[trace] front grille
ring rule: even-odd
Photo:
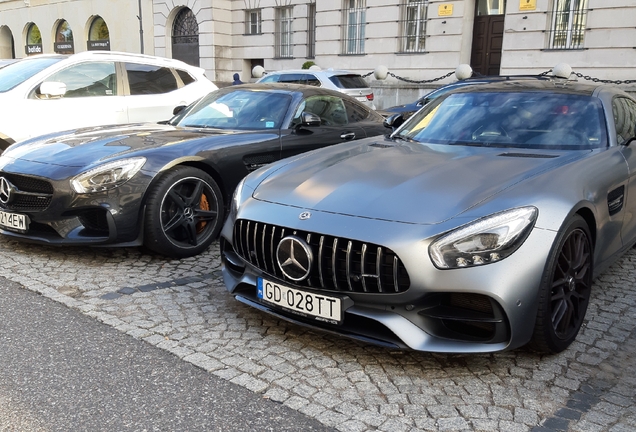
[[[387,248],[377,245],[349,239],[331,236],[240,219],[235,222],[233,238],[235,251],[245,260],[271,276],[287,281],[295,285],[330,291],[369,293],[404,293],[410,286],[409,276],[403,264],[394,252]],[[283,274],[277,262],[276,251],[280,240],[290,235],[295,236],[305,241],[312,251],[313,259],[309,276],[301,281],[292,281]]]
[[[0,173],[0,177],[4,177],[14,188],[10,201],[7,203],[2,203],[1,206],[7,209],[22,211],[40,211],[46,209],[51,202],[53,193],[53,186],[47,181],[27,176],[8,173]]]

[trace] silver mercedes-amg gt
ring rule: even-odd
[[[545,76],[461,88],[424,107],[391,134],[326,148],[275,163],[249,175],[237,188],[221,240],[224,283],[237,300],[289,321],[380,344],[433,352],[489,352],[528,345],[540,352],[556,353],[566,349],[576,337],[583,322],[590,298],[593,278],[636,243],[636,100],[614,86],[582,84],[568,79]],[[398,114],[385,120],[389,127],[401,122]]]

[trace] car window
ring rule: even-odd
[[[616,97],[613,101],[613,114],[615,123],[617,138],[617,143],[620,145],[625,143],[636,135],[636,103],[629,99],[624,97]]]
[[[342,99],[346,108],[348,120],[348,123],[356,123],[364,120],[368,118],[370,114],[370,110],[362,104],[357,104],[351,101]]]
[[[356,74],[349,74],[347,75],[335,75],[328,78],[339,88],[345,89],[360,88],[367,88],[368,86],[367,84],[361,76]]]
[[[8,91],[48,67],[62,60],[62,58],[41,58],[37,59],[31,59],[17,62],[6,66],[0,69],[0,93]]]
[[[602,106],[598,98],[589,96],[533,92],[471,92],[454,94],[444,98],[440,98],[420,110],[399,129],[395,136],[421,142],[482,146],[557,149],[586,149],[606,146],[606,136]]]
[[[104,96],[113,96],[117,94],[117,81],[114,62],[89,62],[71,66],[56,73],[46,78],[45,82],[60,82],[66,84],[66,90],[64,98]]]
[[[263,83],[269,83],[278,82],[279,75],[267,75],[258,82]]]
[[[241,90],[235,91],[218,91],[209,94],[191,108],[178,122],[178,126],[189,127],[254,130],[259,129],[277,129],[281,128],[291,101],[291,96],[275,92]]]
[[[299,124],[302,111],[313,113],[321,118],[321,124],[326,125],[344,125],[349,122],[347,110],[344,102],[342,98],[328,95],[309,96],[302,102],[295,114],[293,124]]]
[[[125,67],[128,77],[131,95],[146,95],[167,93],[175,90],[178,88],[176,79],[170,68],[134,63],[125,63]]]
[[[182,81],[184,85],[187,85],[195,81],[195,80],[187,71],[179,69],[176,69],[177,74],[178,74]]]

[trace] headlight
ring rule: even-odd
[[[239,183],[236,188],[235,190],[232,198],[230,214],[235,216],[238,211],[239,206],[241,202],[243,188],[245,184],[245,178],[243,178]]]
[[[71,179],[71,187],[78,193],[90,193],[103,191],[119,187],[135,175],[142,167],[147,159],[143,157],[135,157],[137,158],[124,159],[109,163],[103,165],[80,174]]]
[[[444,235],[433,242],[429,247],[429,254],[435,266],[441,269],[446,269],[470,267],[488,264],[499,261],[509,256],[520,247],[529,234],[536,220],[538,209],[534,207],[521,207],[488,216],[458,228]]]

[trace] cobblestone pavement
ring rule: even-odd
[[[106,323],[123,332],[157,346],[212,373],[315,418],[341,431],[483,430],[488,431],[632,431],[636,429],[636,252],[634,249],[595,282],[587,323],[575,343],[561,355],[543,357],[526,350],[483,355],[444,355],[391,350],[309,330],[273,318],[235,301],[226,291],[220,276],[220,259],[217,245],[198,257],[174,261],[133,248],[121,249],[53,248],[20,243],[2,238],[0,242],[0,275]]]

